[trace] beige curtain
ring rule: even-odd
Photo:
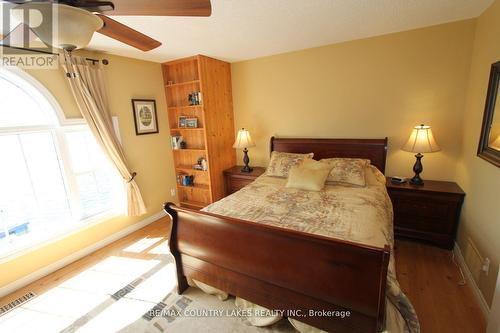
[[[62,61],[62,66],[69,83],[72,92],[80,111],[87,123],[96,140],[105,153],[105,154],[116,168],[124,180],[126,188],[128,209],[127,210],[129,216],[136,216],[146,213],[145,205],[139,188],[135,181],[136,173],[131,171],[127,166],[123,151],[114,131],[111,114],[109,110],[108,101],[103,74],[103,70],[102,65],[95,65],[85,60],[85,58],[74,56],[70,53],[65,51]]]

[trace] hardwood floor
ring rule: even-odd
[[[420,319],[422,333],[457,333],[480,333],[485,332],[486,323],[469,285],[459,286],[460,276],[459,270],[452,261],[451,252],[427,245],[403,240],[396,240],[396,268],[400,285],[412,302]],[[52,289],[99,263],[111,257],[118,257],[144,259],[152,259],[151,250],[161,245],[165,246],[169,228],[167,219],[163,219],[152,224],[45,277],[5,297],[0,299],[0,306],[4,305],[29,291],[33,291],[39,295]]]
[[[481,333],[486,331],[486,322],[469,285],[460,286],[461,277],[458,267],[452,262],[452,252],[428,245],[404,240],[396,240],[396,271],[401,288],[410,299],[418,315],[421,327],[421,332],[464,333]]]
[[[0,299],[0,306],[6,304],[30,291],[34,292],[39,295],[53,288],[106,259],[115,256],[127,258],[147,259],[151,259],[155,256],[147,252],[162,243],[167,241],[170,228],[168,218],[163,218],[93,253],[45,277],[40,279],[25,287],[20,289],[15,292]],[[140,251],[127,251],[126,249],[141,240],[147,238],[155,240],[154,244],[151,244]]]

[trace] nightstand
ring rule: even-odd
[[[264,173],[266,169],[262,167],[253,167],[252,171],[248,173],[241,172],[242,166],[235,166],[231,168],[224,170],[225,184],[226,196],[231,194],[239,190],[245,186],[252,182],[258,177]]]
[[[392,183],[389,177],[386,178],[386,186],[393,205],[394,213],[394,235],[427,241],[444,248],[451,249],[453,248],[462,205],[465,194],[461,188],[455,182],[437,181],[425,180],[424,185],[420,186],[412,185],[408,183],[402,184]]]

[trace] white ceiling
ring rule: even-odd
[[[160,62],[196,54],[202,54],[232,62],[346,41],[465,19],[479,16],[494,0],[212,0],[212,17],[159,17],[117,16],[113,18],[162,42],[163,46],[148,52],[143,52],[99,34],[95,34],[88,48],[130,57]]]

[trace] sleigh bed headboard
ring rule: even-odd
[[[385,173],[385,169],[387,150],[387,145],[388,141],[387,137],[383,139],[327,139],[305,138],[281,138],[271,137],[270,142],[270,152],[274,151],[296,153],[308,153],[313,152],[316,160],[336,157],[343,158],[360,158],[369,159],[372,165],[376,166],[382,173]]]

